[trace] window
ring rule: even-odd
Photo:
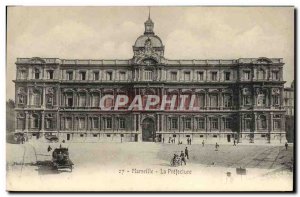
[[[199,81],[203,81],[204,79],[204,73],[201,71],[199,71],[197,75],[198,82]]]
[[[71,96],[67,96],[67,105],[68,107],[72,107],[73,105],[73,97]]]
[[[213,107],[217,107],[218,105],[218,95],[212,94],[214,95],[210,95],[210,106]]]
[[[125,72],[121,72],[120,71],[119,76],[120,81],[124,81],[125,79]]]
[[[229,118],[225,118],[225,120],[224,125],[225,129],[231,129],[231,122]]]
[[[51,104],[49,105],[53,104],[53,95],[48,95],[47,98],[47,104]]]
[[[39,69],[35,69],[34,73],[35,72],[34,74],[35,78],[35,79],[39,79],[40,77],[40,73]]]
[[[228,72],[225,72],[225,80],[228,81],[230,80],[230,74],[232,73]]]
[[[266,103],[266,97],[264,93],[260,93],[257,97],[257,105],[260,106],[264,106]]]
[[[205,94],[199,94],[198,97],[198,104],[200,108],[204,108],[205,106]]]
[[[217,72],[211,72],[211,80],[213,81],[217,81]]]
[[[20,70],[19,73],[19,78],[22,79],[26,79],[26,71],[24,70]]]
[[[80,134],[80,137],[84,137],[84,134]]]
[[[93,74],[93,80],[99,80],[99,72],[98,71],[94,71]]]
[[[274,120],[274,129],[281,129],[281,121],[279,120]]]
[[[272,71],[272,74],[273,78],[272,76],[273,80],[278,80],[279,78],[279,71]]]
[[[178,127],[178,122],[177,118],[172,118],[171,121],[171,128],[173,129],[177,129]]]
[[[205,129],[205,119],[203,118],[199,118],[198,121],[198,128],[201,129]]]
[[[78,124],[79,129],[81,129],[81,130],[85,128],[85,118],[79,118],[79,123],[78,121],[79,126]]]
[[[79,107],[85,107],[86,105],[86,95],[84,94],[80,94],[79,97]]]
[[[46,119],[46,129],[51,129],[52,127],[52,120],[50,119]]]
[[[37,115],[33,115],[32,118],[32,128],[33,128],[37,129],[39,126],[39,117]]]
[[[266,129],[267,127],[266,117],[264,116],[260,116],[259,119],[259,123],[258,121],[259,125],[258,123],[260,129]]]
[[[97,117],[93,117],[92,120],[92,128],[94,129],[98,129],[99,127],[99,118]]]
[[[184,80],[186,81],[190,81],[191,79],[191,77],[190,72],[184,72]]]
[[[279,95],[274,95],[273,98],[274,105],[279,105],[280,101],[279,103],[280,100]]]
[[[72,125],[71,127],[72,121],[72,119],[70,118],[66,118],[65,121],[65,128],[67,129],[71,129]]]
[[[246,95],[242,98],[244,98],[244,105],[251,105],[251,96],[250,95]]]
[[[213,118],[211,122],[211,128],[214,129],[218,129],[218,119],[217,118]]]
[[[54,71],[52,70],[48,70],[47,73],[47,79],[53,79],[53,77]]]
[[[144,78],[146,81],[150,81],[153,80],[152,75],[152,71],[146,70],[144,74]]]
[[[244,80],[250,80],[250,71],[244,71]]]
[[[261,68],[258,72],[258,79],[261,80],[265,79],[265,71],[262,69]]]
[[[121,118],[120,120],[119,118],[119,129],[125,129],[125,119]]]
[[[93,137],[97,137],[98,135],[97,134],[93,134]]]
[[[251,119],[245,119],[245,129],[251,129]]]
[[[112,119],[111,118],[107,118],[106,121],[106,129],[112,129]]]
[[[92,107],[99,107],[100,102],[100,98],[99,94],[95,93],[93,94],[92,95]]]
[[[18,98],[19,98],[18,101],[19,104],[24,104],[25,102],[25,96],[21,94],[20,94]]]
[[[177,81],[177,72],[171,72],[171,80],[173,81]]]
[[[41,97],[39,93],[34,93],[33,96],[33,105],[38,106],[40,105]]]
[[[68,71],[67,74],[67,80],[73,80],[73,71]]]
[[[191,129],[191,120],[192,119],[189,118],[185,119],[185,129]]]
[[[112,81],[112,73],[113,72],[109,71],[107,72],[106,73],[106,80],[111,81]]]
[[[80,71],[80,80],[86,80],[86,72],[82,71],[81,73]]]
[[[224,97],[224,107],[231,107],[232,105],[231,100],[232,102],[232,98],[231,95],[225,94]]]

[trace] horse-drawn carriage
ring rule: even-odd
[[[63,169],[70,169],[72,171],[74,163],[70,160],[69,155],[68,148],[64,148],[60,147],[55,149],[52,154],[52,160],[53,168],[58,170]]]
[[[182,160],[180,156],[176,154],[173,155],[175,156],[171,159],[170,164],[171,166],[176,167],[181,165]]]

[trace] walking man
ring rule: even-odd
[[[187,158],[188,160],[189,158],[189,156],[187,146],[185,149],[185,155]]]
[[[163,143],[165,143],[165,138],[163,136]]]
[[[286,141],[285,145],[286,151],[288,148],[288,143]]]
[[[233,140],[234,143],[233,146],[236,146],[236,140],[234,138],[234,142]]]
[[[202,144],[203,148],[205,143],[203,139]]]
[[[48,150],[49,153],[52,149],[50,145],[49,145],[47,150]]]
[[[216,151],[218,151],[218,148],[219,146],[216,141],[215,150]]]
[[[182,150],[180,155],[181,159],[181,166],[183,161],[186,166],[186,163],[185,156]]]

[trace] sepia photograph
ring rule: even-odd
[[[77,6],[6,6],[6,190],[13,192],[20,191],[119,192],[170,192],[174,191],[211,192],[295,192],[295,94],[295,8],[291,6],[273,7],[156,6]]]

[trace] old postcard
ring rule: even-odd
[[[8,191],[237,191],[294,191],[294,97],[295,93],[294,75],[294,7],[286,7],[44,7],[8,6],[7,11],[7,95],[6,112],[7,120],[6,158]]]

